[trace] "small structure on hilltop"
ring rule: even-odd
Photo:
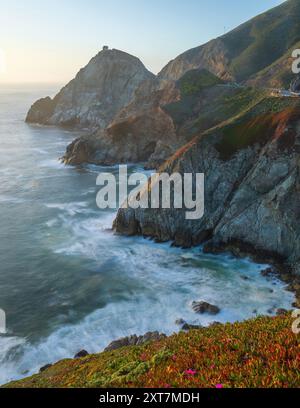
[[[105,51],[109,50],[109,46],[105,45],[103,47],[103,51]]]

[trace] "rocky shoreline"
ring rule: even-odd
[[[237,258],[242,258],[249,257],[253,262],[258,263],[268,264],[271,266],[266,269],[261,271],[261,275],[268,277],[277,277],[283,282],[287,284],[287,290],[295,294],[296,300],[291,306],[295,308],[300,308],[300,277],[298,272],[290,265],[284,262],[282,258],[275,253],[271,253],[267,251],[258,250],[254,247],[243,242],[234,242],[234,243],[214,245],[213,243],[204,244],[203,249],[204,252],[212,254],[221,254],[227,252],[229,252]]]
[[[291,306],[296,309],[300,309],[300,277],[293,273],[291,269],[283,263],[279,261],[278,257],[274,254],[261,251],[257,251],[249,246],[242,243],[230,244],[232,245],[213,246],[209,244],[203,246],[203,252],[218,255],[230,252],[234,256],[238,258],[250,257],[251,260],[256,263],[269,264],[270,266],[260,271],[261,275],[267,278],[276,278],[287,284],[286,290],[294,293],[296,297],[296,301]],[[156,331],[154,332],[148,332],[143,335],[137,335],[135,334],[114,340],[103,349],[102,353],[110,352],[133,346],[141,346],[161,341],[172,336]],[[191,308],[196,314],[216,316],[220,313],[221,307],[214,305],[202,300],[203,301],[192,301]],[[179,328],[179,332],[188,332],[198,330],[207,330],[206,326],[192,324],[182,319],[178,319],[175,323]],[[291,313],[287,309],[279,308],[270,310],[267,315],[259,317],[270,317],[270,315],[281,316],[287,316]],[[83,349],[74,355],[74,359],[84,359],[90,355],[88,351]],[[52,367],[55,363],[50,363],[40,368],[40,374]],[[226,325],[216,320],[207,327],[215,327]],[[245,275],[244,279],[248,279]]]

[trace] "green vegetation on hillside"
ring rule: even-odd
[[[172,118],[177,127],[181,129],[187,140],[196,134],[202,132],[244,112],[254,106],[266,97],[269,93],[269,91],[248,87],[238,87],[231,84],[215,84],[202,89],[199,93],[190,95],[182,95],[180,100],[164,107],[164,109]]]
[[[232,57],[230,68],[237,80],[245,80],[255,73],[257,73],[277,60],[291,48],[294,44],[300,40],[300,2],[297,0],[291,0],[278,7],[262,14],[256,17],[222,38],[229,51]],[[243,45],[237,49],[236,43],[238,39]]]
[[[278,127],[285,128],[287,121],[291,121],[300,115],[300,102],[298,98],[265,98],[265,99],[241,116],[227,125],[220,129],[222,136],[220,140],[215,146],[219,153],[221,159],[226,160],[230,159],[237,151],[244,149],[257,143],[263,145],[268,141],[276,137],[276,130]],[[287,140],[281,140],[281,146],[288,146],[292,134],[292,130],[283,134],[282,138]]]
[[[186,387],[209,388],[250,387],[300,387],[300,337],[292,333],[292,320],[288,315],[278,317],[260,317],[246,322],[222,325],[215,325],[207,328],[191,331],[187,333],[182,332],[160,341],[141,346],[126,347],[112,352],[107,352],[96,355],[91,355],[81,359],[61,361],[43,372],[30,378],[9,384],[8,387],[139,387]]]
[[[292,65],[293,61],[292,54],[293,50],[300,48],[300,41],[298,41],[290,48],[278,59],[257,73],[250,79],[250,83],[255,84],[262,87],[281,88],[288,89],[292,80],[297,76],[292,72]]]
[[[197,95],[204,89],[210,87],[224,83],[218,77],[206,70],[189,70],[178,82],[182,97]]]
[[[222,36],[198,47],[188,50],[169,63],[160,73],[161,77],[177,79],[190,69],[198,69],[203,67],[223,78],[232,79],[238,82],[247,82],[250,78],[255,81],[256,76],[265,81],[264,86],[269,86],[273,83],[280,87],[287,86],[291,76],[291,64],[282,63],[280,59],[284,56],[291,56],[290,51],[299,47],[300,35],[300,0],[288,0],[282,4],[257,16]],[[280,65],[280,70],[271,70],[273,64]],[[261,76],[264,70],[269,72],[267,76]],[[277,77],[274,82],[272,76]]]

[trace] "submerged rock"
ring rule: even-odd
[[[192,309],[197,313],[204,314],[206,313],[214,315],[218,314],[220,312],[220,308],[219,307],[208,303],[203,301],[199,302],[193,302],[192,305]]]

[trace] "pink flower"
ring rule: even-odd
[[[185,373],[186,375],[191,376],[195,376],[197,373],[197,371],[190,369],[188,370],[186,370]]]
[[[213,369],[215,368],[215,364],[212,364],[210,368]]]
[[[177,356],[175,355],[173,355],[172,358],[173,361],[176,361],[177,360]]]
[[[143,355],[142,353],[140,357],[141,361],[146,361],[147,360],[147,356],[144,352]]]
[[[222,389],[223,387],[223,385],[221,384],[217,384],[216,387],[218,389]]]

